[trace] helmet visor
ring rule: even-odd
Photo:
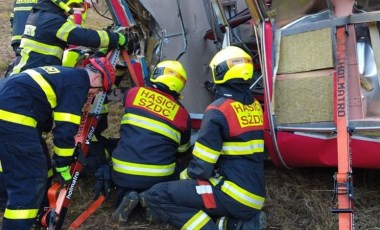
[[[252,59],[250,58],[246,58],[242,57],[244,58],[232,58],[222,62],[215,66],[214,67],[215,80],[223,80],[225,73],[232,67],[239,64],[243,64],[247,63],[248,64],[252,64]]]
[[[182,75],[175,71],[169,68],[165,67],[157,67],[156,69],[155,67],[153,74],[152,73],[151,79],[155,80],[159,77],[163,75],[172,75],[179,79],[181,81],[182,81],[184,85],[186,82],[186,80]]]

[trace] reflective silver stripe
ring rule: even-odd
[[[171,175],[174,173],[175,169],[175,163],[174,163],[167,165],[161,165],[143,164],[120,161],[120,160],[113,158],[112,158],[114,170],[119,172],[122,173],[135,175],[154,176],[166,176]]]
[[[187,168],[180,173],[180,178],[181,180],[188,179],[190,178],[187,172]]]
[[[264,150],[264,140],[250,140],[252,141],[242,142],[225,142],[223,143],[222,154],[229,155],[249,155],[254,153],[263,152]]]
[[[224,216],[220,218],[217,222],[217,224],[218,230],[222,230],[226,229],[226,216],[225,218]]]
[[[166,124],[149,118],[147,118],[133,114],[128,113],[124,115],[122,119],[121,124],[127,124],[139,127],[158,133],[167,137],[171,139],[177,143],[178,145],[180,142],[180,133]]]
[[[32,7],[14,7],[14,9],[12,10],[17,11],[31,11]]]
[[[184,152],[188,150],[190,146],[190,142],[187,143],[183,145],[181,145],[177,148],[177,152],[181,152],[180,153]]]
[[[62,40],[67,42],[68,37],[71,31],[76,28],[76,24],[75,26],[72,22],[68,21],[66,22],[65,22],[57,32],[56,34],[57,38],[61,39]]]
[[[194,146],[193,153],[193,155],[209,163],[211,163],[213,164],[217,162],[218,158],[219,158],[220,152],[214,150],[206,146],[201,144],[198,142],[196,142]]]
[[[190,219],[181,227],[181,230],[198,230],[202,229],[203,226],[207,224],[207,222],[211,220],[211,219],[206,213],[201,210],[197,213]]]
[[[108,47],[109,45],[109,37],[107,32],[105,31],[99,30],[95,31],[98,33],[100,40],[100,46],[98,47]]]
[[[30,52],[34,52],[46,55],[49,55],[54,56],[60,59],[61,60],[63,56],[63,49],[59,48],[61,47],[49,45],[35,41],[32,40],[27,38],[23,38],[21,41],[20,47],[24,48],[23,51],[24,53],[25,51],[28,55]]]
[[[41,74],[36,71],[32,69],[31,69],[23,71],[25,72],[37,83],[44,92],[49,103],[51,107],[51,108],[55,108],[57,104],[57,100],[56,95],[54,91],[50,85]]]
[[[254,208],[260,210],[262,209],[265,199],[265,198],[254,194],[242,188],[236,184],[231,181],[229,181],[225,180],[222,186],[222,191],[240,203],[252,208]],[[214,186],[218,184],[220,182],[220,178],[210,178],[209,180]]]
[[[22,53],[20,62],[14,67],[12,72],[11,75],[17,74],[20,73],[22,67],[25,66],[25,65],[29,58],[29,54],[31,51],[31,50],[27,48],[23,48],[22,50],[21,48],[21,53]],[[22,44],[22,40],[21,38],[21,42]]]

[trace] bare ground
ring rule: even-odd
[[[268,229],[299,230],[309,229],[322,230],[329,230],[338,229],[337,214],[331,214],[331,208],[336,204],[333,200],[333,176],[337,169],[316,168],[283,170],[276,167],[268,160],[265,167],[267,183],[267,198],[264,209],[268,215]],[[355,210],[355,221],[356,229],[363,230],[380,230],[380,170],[354,169],[354,184],[356,201]],[[143,220],[143,211],[139,208],[133,213],[127,226],[120,226],[111,220],[111,215],[114,209],[113,195],[110,200],[104,203],[79,229],[168,229],[167,225],[153,225]],[[13,57],[13,52],[10,45],[10,29],[9,18],[12,0],[0,0],[0,45],[2,49],[0,57],[0,72],[2,77],[5,68]],[[91,191],[93,184],[93,178],[81,178],[65,221],[64,229],[68,229],[71,222],[91,204],[93,195]],[[114,103],[111,107],[110,126],[108,130],[110,136],[118,136],[118,125],[121,119],[122,107],[119,103]]]

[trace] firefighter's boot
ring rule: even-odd
[[[137,205],[139,201],[139,197],[137,192],[133,191],[129,192],[123,197],[123,198],[118,207],[115,211],[112,216],[113,220],[118,221],[120,222],[118,223],[126,223],[128,219],[129,214],[134,210]]]
[[[259,211],[251,220],[245,221],[243,221],[239,230],[265,230],[267,227],[267,220],[266,213],[262,211]]]
[[[150,223],[152,224],[153,223],[158,224],[156,223],[161,223],[160,218],[158,218],[157,214],[153,213],[151,207],[150,207],[146,198],[145,192],[143,192],[139,194],[139,200],[140,204],[144,209],[145,210],[144,212],[145,220]]]
[[[218,218],[215,225],[219,226],[219,229],[228,230],[265,230],[267,226],[267,220],[266,215],[264,212],[260,211],[251,219],[246,221],[239,220],[234,218],[224,217]]]

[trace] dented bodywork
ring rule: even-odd
[[[144,38],[141,47],[150,67],[162,59],[177,59],[183,63],[188,72],[188,82],[183,93],[184,98],[183,103],[193,115],[195,121],[200,119],[205,108],[214,98],[206,82],[212,80],[208,64],[214,54],[226,45],[236,45],[241,47],[252,55],[255,65],[255,72],[252,82],[252,91],[264,106],[266,131],[265,135],[267,151],[275,164],[280,167],[337,167],[337,149],[334,100],[334,73],[337,67],[335,34],[337,26],[347,25],[347,32],[351,35],[347,42],[347,80],[347,107],[351,140],[352,161],[353,167],[368,168],[379,168],[380,155],[376,151],[380,146],[380,96],[377,58],[374,39],[376,32],[376,21],[380,21],[378,5],[375,1],[357,1],[350,16],[342,16],[331,1],[292,1],[238,0],[234,1],[222,0],[196,0],[192,1],[176,0],[151,1],[146,0],[135,1],[127,0],[129,6],[140,10],[136,20],[141,21]]]

